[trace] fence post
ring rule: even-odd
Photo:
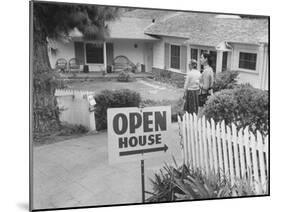
[[[223,160],[222,153],[223,155],[222,149],[221,134],[220,127],[220,123],[217,123],[216,128],[217,143],[218,147],[218,154],[219,164],[219,168],[218,172],[221,178],[221,171],[222,173],[224,169],[223,168]]]
[[[185,115],[183,115],[182,126],[183,143],[183,148],[184,156],[183,161],[184,159],[184,164],[187,165],[187,148],[186,144],[188,141],[186,140],[188,140],[186,136],[186,129],[187,125],[185,117]]]
[[[216,128],[214,120],[211,117],[211,134],[212,138],[213,150],[214,166],[214,172],[217,173],[219,172],[218,159],[217,148],[218,148],[217,144],[216,135]]]
[[[244,129],[244,139],[243,139],[244,141],[246,157],[246,170],[247,176],[251,183],[253,182],[252,175],[252,166],[250,156],[249,138],[248,126]]]
[[[233,144],[232,140],[231,131],[229,126],[226,127],[227,136],[227,140],[228,152],[229,164],[229,168],[230,176],[231,184],[233,187],[234,183],[234,174],[233,159],[234,155],[232,149],[232,142]]]
[[[252,156],[253,167],[254,175],[253,173],[254,177],[254,184],[257,192],[259,193],[261,192],[259,184],[260,180],[259,179],[258,167],[257,154],[256,147],[257,143],[255,137],[251,131],[250,133],[250,139],[251,143],[250,141]]]
[[[206,125],[206,120],[204,115],[201,120],[202,122],[202,142],[203,146],[202,144],[203,150],[202,155],[204,155],[204,164],[206,171],[207,176],[209,173],[209,165],[208,161],[210,161],[210,158],[208,158],[208,148],[207,150],[208,146],[207,144]]]
[[[237,135],[237,130],[235,124],[232,123],[231,128],[232,126],[232,137],[233,145],[234,153],[234,157],[235,173],[235,177],[238,178],[240,177],[240,173],[239,160],[238,150]]]

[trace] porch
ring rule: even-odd
[[[64,68],[66,72],[85,71],[86,66],[86,72],[96,72],[98,73],[103,72],[107,73],[111,72],[112,65],[114,65],[114,59],[119,56],[122,56],[128,60],[132,64],[137,67],[137,72],[151,72],[152,67],[153,63],[153,51],[152,40],[130,39],[114,39],[112,38],[105,41],[87,41],[80,38],[72,38],[72,40],[67,42],[57,41],[49,42],[48,52],[51,66],[53,69],[57,69],[58,65],[58,62],[62,61]],[[71,69],[71,62],[75,61],[75,70]]]

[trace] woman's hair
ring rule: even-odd
[[[197,69],[197,61],[193,59],[192,59],[190,63],[190,67],[193,69]]]
[[[207,59],[208,66],[209,64],[211,67],[211,55],[209,53],[205,52],[202,53],[202,54],[205,59]]]

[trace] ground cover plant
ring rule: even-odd
[[[117,81],[122,82],[132,82],[136,80],[134,74],[130,72],[123,71],[121,72],[120,72],[118,76]]]
[[[153,186],[152,191],[145,192],[150,196],[145,200],[148,202],[158,202],[177,201],[184,200],[205,199],[209,199],[227,197],[248,196],[257,195],[257,194],[254,188],[247,179],[237,180],[235,181],[234,185],[231,185],[226,176],[219,178],[219,175],[215,174],[211,174],[207,175],[201,170],[193,170],[187,165],[185,165],[178,167],[176,162],[174,166],[166,164],[164,166],[159,172],[154,174],[154,177],[150,179]],[[262,192],[266,194],[267,190]]]

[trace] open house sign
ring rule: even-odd
[[[171,110],[170,106],[163,106],[159,107],[135,108],[136,107],[125,108],[112,108],[108,109],[107,114],[108,136],[108,143],[109,163],[115,163],[136,160],[142,160],[151,157],[158,156],[167,152],[169,148],[167,144],[168,135],[171,125]]]

